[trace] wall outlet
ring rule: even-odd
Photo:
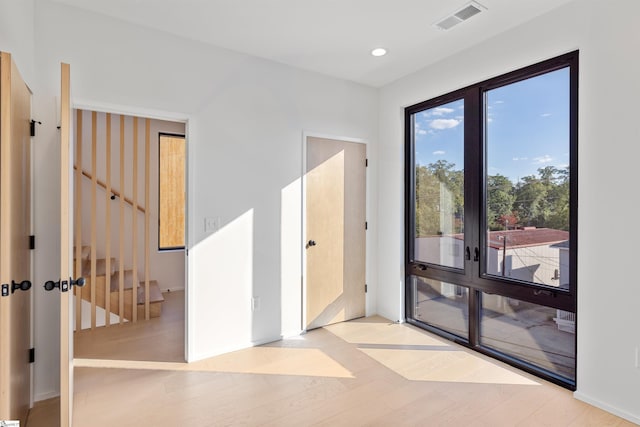
[[[251,307],[252,311],[258,311],[260,310],[260,306],[261,300],[260,302],[260,297],[252,297],[251,300]]]

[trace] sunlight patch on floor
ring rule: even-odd
[[[461,350],[448,350],[442,351],[430,349],[425,350],[390,349],[360,348],[360,350],[383,365],[409,380],[416,381],[427,381],[471,383],[526,385],[539,385],[539,383],[526,376],[513,371],[497,364]]]
[[[448,347],[448,344],[440,340],[430,336],[416,329],[400,324],[394,323],[377,316],[361,320],[333,324],[323,328],[349,343],[364,344],[407,345],[433,346]]]
[[[87,359],[74,359],[74,367],[106,368],[148,370],[183,371],[215,372],[281,375],[347,378],[353,378],[352,373],[319,349],[264,347],[254,347],[247,349],[225,354],[201,361],[189,363],[155,362],[123,360]]]

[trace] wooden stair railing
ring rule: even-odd
[[[111,187],[110,193],[112,194],[111,199],[113,200],[116,198],[122,198],[129,206],[133,207],[134,205],[132,200],[126,196],[123,197],[120,191]],[[80,169],[82,175],[90,180],[94,180],[92,174],[84,169]],[[107,184],[100,179],[96,179],[97,185],[102,188],[106,192],[107,190]],[[145,207],[143,206],[137,205],[137,210],[144,214],[145,212]],[[79,170],[78,166],[74,164],[74,170]]]

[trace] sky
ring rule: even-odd
[[[563,168],[569,164],[569,69],[565,68],[495,89],[486,93],[486,115],[487,137],[486,142],[488,174],[507,176],[515,184],[521,177],[538,174],[537,169],[548,166]],[[464,101],[459,100],[414,114],[416,163],[423,166],[443,159],[454,164],[456,171],[463,168],[464,119]]]

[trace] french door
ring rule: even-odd
[[[567,387],[575,388],[575,358],[577,235],[577,102],[578,52],[572,52],[409,107],[405,109],[406,263],[406,313],[408,321]]]

